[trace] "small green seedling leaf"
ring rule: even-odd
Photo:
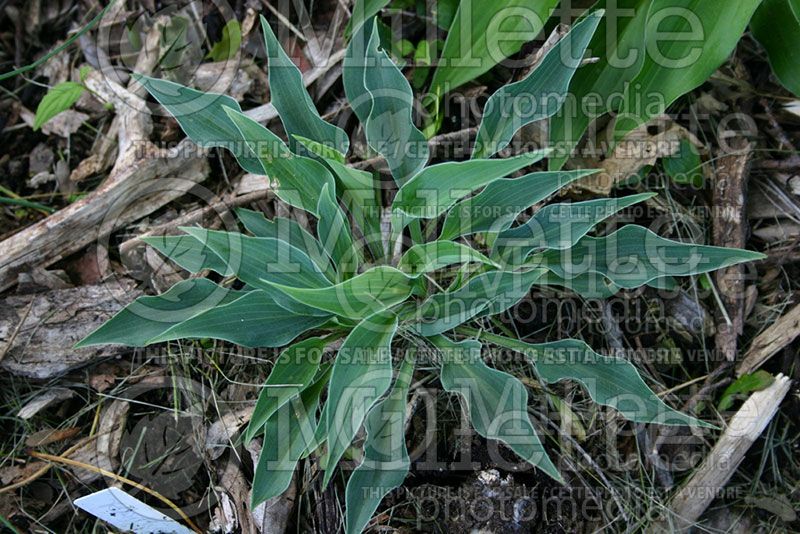
[[[753,373],[743,375],[725,389],[720,399],[718,406],[718,410],[722,412],[730,409],[738,396],[744,395],[763,390],[770,386],[774,381],[774,377],[766,371],[762,370],[758,370]]]
[[[71,108],[78,100],[85,90],[85,88],[82,84],[69,81],[65,81],[49,89],[39,104],[36,111],[34,120],[33,129],[38,130],[46,123],[58,114]]]
[[[242,37],[240,24],[236,18],[228,21],[222,30],[222,35],[220,41],[216,42],[208,53],[206,57],[216,62],[225,61],[235,57],[241,46]]]

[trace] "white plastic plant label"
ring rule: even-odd
[[[158,534],[162,533],[179,534],[193,534],[193,531],[120,489],[111,487],[80,498],[74,501],[76,505],[85,511],[103,520],[122,531],[140,534]]]

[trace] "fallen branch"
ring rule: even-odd
[[[670,531],[683,530],[692,527],[711,503],[725,486],[743,459],[745,454],[774,417],[791,384],[789,378],[779,374],[771,386],[764,390],[753,393],[731,420],[727,428],[703,462],[688,481],[673,498],[670,505],[669,516],[665,521],[671,523],[658,525],[662,528]]]
[[[755,371],[770,358],[800,335],[800,304],[782,316],[773,324],[755,338],[745,356],[736,368],[736,374],[740,376]]]

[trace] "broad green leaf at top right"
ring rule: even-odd
[[[765,49],[774,73],[784,87],[800,98],[800,0],[764,0],[752,18],[750,27],[754,36]]]
[[[607,113],[618,113],[612,141],[617,142],[633,129],[666,111],[677,99],[700,86],[726,61],[737,44],[761,0],[739,0],[735,2],[716,2],[705,0],[600,0],[591,10],[606,9],[605,18],[589,46],[590,54],[599,60],[578,70],[568,90],[572,96],[561,112],[551,118],[550,144],[557,149],[549,163],[551,169],[561,169],[593,120]]]

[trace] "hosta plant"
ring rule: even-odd
[[[415,354],[429,354],[426,369],[435,368],[444,390],[459,394],[477,433],[504,443],[519,457],[560,482],[563,478],[548,456],[528,416],[528,393],[520,379],[484,363],[482,348],[493,347],[516,353],[531,365],[544,385],[568,379],[582,383],[593,400],[638,423],[704,424],[670,408],[654,394],[628,360],[599,354],[575,338],[534,345],[488,327],[538,285],[557,285],[587,296],[610,295],[623,288],[672,285],[676,276],[689,276],[760,258],[756,253],[667,240],[640,226],[628,225],[606,235],[588,235],[598,223],[653,195],[647,193],[534,208],[558,191],[594,171],[529,172],[533,165],[549,155],[546,149],[495,158],[523,125],[552,116],[560,106],[603,12],[595,12],[578,23],[525,79],[501,88],[488,99],[470,160],[431,163],[427,140],[412,121],[413,94],[405,77],[382,48],[377,20],[371,19],[354,29],[343,66],[344,90],[371,149],[385,159],[394,181],[392,203],[383,205],[379,178],[346,163],[350,140],[343,130],[323,120],[305,89],[300,75],[263,19],[271,97],[286,132],[286,141],[246,115],[234,99],[143,76],[137,77],[155,99],[177,119],[187,136],[202,147],[226,147],[246,171],[270,177],[280,201],[309,214],[312,225],[244,209],[237,211],[242,233],[186,227],[182,235],[144,238],[147,243],[193,274],[214,273],[214,280],[193,276],[159,295],[139,298],[82,341],[82,345],[112,343],[139,346],[187,338],[215,338],[248,347],[284,347],[261,391],[244,439],[262,438],[263,446],[253,481],[253,506],[286,490],[298,461],[311,454],[320,456],[326,485],[344,457],[358,462],[346,485],[346,531],[361,532],[387,492],[401,485],[410,467],[404,438],[406,398],[415,372]]]

